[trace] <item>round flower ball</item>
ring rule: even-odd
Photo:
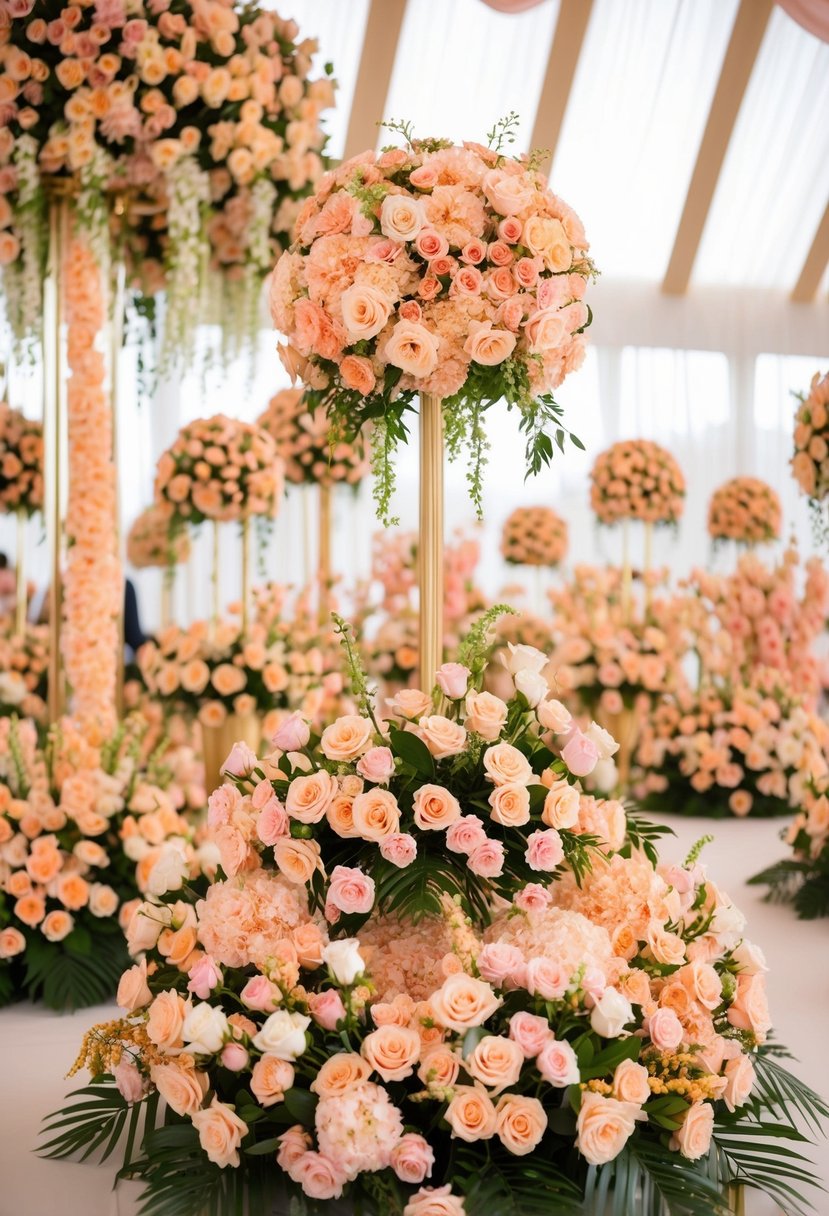
[[[159,459],[155,479],[155,500],[173,528],[189,523],[241,521],[254,517],[275,517],[284,487],[283,465],[272,436],[257,425],[219,414],[206,419],[197,419],[182,428],[173,444]]]
[[[21,511],[30,516],[43,508],[43,430],[41,422],[28,418],[5,402],[0,402],[0,511],[11,512]]]
[[[809,393],[802,399],[795,416],[794,441],[794,454],[791,462],[793,474],[801,490],[814,503],[820,503],[829,496],[829,373],[822,375],[816,373],[811,382]]]
[[[189,560],[191,547],[189,535],[185,530],[180,530],[171,536],[169,529],[169,520],[164,508],[157,504],[152,504],[139,514],[129,530],[126,541],[127,560],[135,568],[161,567],[168,568]]]
[[[553,509],[544,506],[518,507],[509,516],[505,522],[502,534],[501,547],[502,556],[509,564],[549,567],[557,566],[566,556],[568,548],[568,524]]]
[[[677,523],[683,512],[686,487],[685,478],[674,456],[664,448],[649,439],[618,441],[597,457],[591,472],[591,505],[600,523],[611,525],[627,519],[660,525]]]
[[[715,491],[709,504],[708,519],[708,532],[716,540],[734,540],[740,543],[752,544],[775,540],[780,537],[782,525],[782,511],[779,497],[773,488],[761,479],[750,477],[736,477],[726,482]]]
[[[278,452],[285,463],[285,478],[294,485],[307,483],[330,485],[340,483],[357,486],[369,472],[369,461],[365,446],[361,438],[354,444],[332,435],[330,422],[323,407],[309,405],[302,389],[283,389],[272,397],[267,408],[258,419],[258,424],[272,436],[276,443]]]

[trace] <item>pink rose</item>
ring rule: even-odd
[[[203,1001],[208,999],[213,988],[220,984],[222,979],[222,972],[220,968],[209,955],[203,955],[189,971],[187,989],[194,995]]]
[[[509,1025],[509,1036],[518,1044],[526,1058],[535,1058],[554,1037],[546,1018],[523,1011],[519,1011],[511,1017]]]
[[[299,712],[294,712],[282,722],[272,737],[273,746],[284,752],[300,751],[306,747],[310,738],[310,727]]]
[[[220,1055],[220,1061],[223,1067],[233,1072],[239,1072],[247,1067],[249,1060],[249,1053],[245,1047],[240,1043],[236,1042],[228,1042],[224,1047]]]
[[[484,945],[478,954],[477,965],[481,978],[500,987],[504,987],[508,982],[518,986],[522,985],[526,970],[526,966],[523,954],[517,947],[507,943],[492,942]]]
[[[324,1029],[334,1031],[338,1022],[344,1020],[346,1016],[346,1010],[339,993],[334,987],[319,993],[312,993],[309,998],[309,1011],[314,1021]]]
[[[120,1094],[127,1103],[134,1103],[142,1100],[146,1091],[145,1081],[135,1064],[130,1061],[125,1054],[113,1071],[113,1076]]]
[[[306,1195],[313,1199],[327,1200],[341,1197],[346,1178],[328,1158],[318,1152],[307,1151],[293,1165],[290,1171],[291,1179],[299,1184]]]
[[[417,853],[417,844],[415,838],[407,833],[397,833],[385,837],[379,843],[379,850],[385,860],[400,868],[405,868],[414,861]]]
[[[446,835],[446,846],[451,851],[469,855],[487,839],[482,820],[478,817],[473,815],[467,815],[455,821],[448,829]]]
[[[503,871],[505,856],[504,845],[499,841],[487,839],[469,854],[467,860],[467,866],[471,872],[481,877],[490,878],[500,876]]]
[[[577,777],[585,776],[592,772],[598,761],[599,755],[597,745],[576,727],[561,752],[561,756],[571,773]]]
[[[514,260],[514,254],[507,243],[499,241],[489,243],[487,252],[488,258],[496,267],[505,267],[510,265]]]
[[[256,829],[259,840],[266,846],[273,846],[279,838],[289,834],[289,821],[287,813],[279,799],[274,796],[261,811],[257,820]]]
[[[561,1088],[578,1083],[580,1079],[578,1063],[575,1053],[568,1042],[551,1039],[543,1047],[536,1058],[536,1065],[541,1075],[554,1087]]]
[[[392,1150],[390,1157],[390,1165],[399,1179],[407,1184],[414,1185],[421,1183],[425,1178],[430,1177],[434,1163],[434,1153],[427,1141],[420,1135],[413,1133],[405,1133]]]
[[[403,1216],[465,1216],[466,1210],[462,1197],[452,1194],[451,1185],[448,1184],[439,1188],[423,1188],[414,1194],[403,1210]]]
[[[526,988],[531,994],[539,996],[545,1000],[559,1000],[565,995],[570,979],[568,972],[563,969],[559,963],[541,956],[537,956],[528,961],[526,971]]]
[[[344,914],[368,914],[374,905],[375,887],[373,879],[357,868],[338,865],[332,872],[327,896],[328,902]]]
[[[247,777],[256,767],[258,760],[255,752],[244,741],[237,741],[232,748],[222,767],[221,771],[233,777],[242,778]]]
[[[565,857],[560,835],[556,829],[548,829],[531,833],[527,839],[527,848],[525,854],[525,858],[531,869],[538,871],[553,871]]]
[[[420,256],[429,261],[446,256],[449,250],[449,243],[447,237],[433,229],[426,227],[419,232],[415,242],[415,247]]]
[[[459,700],[466,695],[470,674],[470,670],[462,664],[451,662],[442,664],[436,674],[436,683],[443,693],[451,700]]]
[[[390,749],[384,746],[371,747],[361,758],[356,765],[357,772],[368,781],[380,785],[386,784],[394,773],[394,757]]]
[[[513,272],[520,286],[528,289],[534,285],[538,278],[540,266],[536,259],[525,257],[521,257],[513,268]]]
[[[683,1040],[684,1034],[682,1025],[674,1010],[668,1007],[659,1007],[647,1020],[647,1032],[656,1047],[664,1051],[674,1052],[678,1049]]]
[[[511,215],[503,219],[499,224],[498,231],[500,238],[504,241],[510,244],[516,244],[520,239],[522,234],[523,228],[521,221]]]
[[[268,1013],[274,1012],[281,1000],[281,993],[277,986],[264,975],[257,975],[247,981],[240,993],[240,999],[243,1005],[251,1010]]]
[[[546,909],[552,902],[552,897],[547,888],[537,883],[529,883],[516,893],[513,901],[515,906],[521,910],[527,912]]]

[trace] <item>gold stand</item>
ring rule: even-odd
[[[261,722],[256,712],[244,715],[230,714],[221,725],[215,727],[201,726],[202,738],[202,749],[205,773],[205,790],[208,795],[223,784],[221,769],[236,741],[243,741],[257,753],[262,741]]]
[[[319,613],[320,624],[326,625],[331,609],[331,537],[332,515],[332,486],[328,483],[319,483],[319,528],[318,551]]]
[[[731,1210],[735,1216],[745,1216],[745,1187],[740,1185],[735,1185],[731,1184],[728,1189],[728,1200]]]
[[[420,591],[419,642],[419,684],[425,690],[431,690],[435,682],[435,674],[442,661],[443,649],[443,612],[444,590],[443,555],[444,533],[443,448],[442,401],[433,394],[420,394],[420,464],[418,560]]]
[[[63,464],[66,426],[65,392],[61,341],[63,317],[63,304],[61,288],[61,267],[63,251],[68,235],[68,206],[65,199],[56,198],[51,201],[49,211],[49,243],[47,273],[43,294],[44,474],[44,518],[49,557],[48,619],[49,629],[48,678],[48,704],[49,720],[54,723],[63,713],[65,701],[65,680],[61,650],[62,589],[62,563],[64,472]]]
[[[599,707],[595,714],[597,723],[611,734],[620,746],[615,758],[617,773],[617,794],[624,795],[628,789],[633,758],[640,731],[640,719],[635,709],[626,707],[616,713],[610,713]]]
[[[644,589],[645,605],[646,611],[650,609],[652,593],[650,581],[648,577],[651,569],[652,559],[653,524],[649,521],[644,524]]]
[[[172,564],[163,568],[162,577],[160,615],[161,628],[165,629],[172,623],[172,605],[175,576],[175,568]]]
[[[625,518],[622,522],[622,574],[621,605],[624,624],[628,622],[630,617],[632,585],[632,570],[630,556],[629,531],[629,521]]]
[[[17,520],[16,578],[16,594],[15,633],[19,636],[24,636],[26,631],[28,600],[25,566],[26,518],[25,513],[21,508],[16,512]]]
[[[124,261],[120,260],[114,270],[114,279],[110,326],[110,393],[112,428],[112,456],[115,478],[114,511],[114,545],[122,591],[118,600],[117,631],[118,643],[115,692],[117,717],[122,719],[124,715],[125,623],[124,614],[125,596],[120,509],[118,432],[119,389],[118,378],[120,352],[123,342],[125,289],[126,273]]]
[[[219,573],[220,551],[220,534],[218,521],[214,521],[212,527],[212,563],[211,578],[212,600],[211,628],[214,635],[220,618],[220,588]]]
[[[247,635],[249,623],[250,579],[250,519],[246,516],[242,523],[242,578],[241,601],[241,624],[243,637]]]

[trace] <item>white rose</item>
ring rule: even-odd
[[[599,761],[609,760],[619,749],[619,744],[609,732],[593,720],[584,734],[595,743],[599,753]]]
[[[324,962],[328,967],[337,983],[347,986],[353,984],[356,978],[365,971],[366,965],[359,952],[359,941],[355,939],[341,939],[330,943],[324,948],[322,956]]]
[[[745,927],[746,922],[745,917],[736,906],[730,903],[718,904],[715,910],[711,922],[710,931],[718,936],[727,937],[731,935],[739,935]]]
[[[341,295],[341,302],[343,322],[351,341],[366,340],[377,335],[384,326],[391,313],[391,302],[381,290],[369,284],[356,283]]]
[[[380,224],[383,235],[392,240],[400,242],[410,242],[416,238],[425,222],[421,201],[406,194],[389,194],[384,199],[381,207]]]
[[[594,1032],[605,1038],[618,1038],[622,1033],[626,1025],[632,1021],[634,1016],[632,1007],[629,1001],[615,989],[611,987],[605,990],[600,999],[596,1003],[590,1015],[591,1026]]]
[[[284,1010],[278,1010],[270,1015],[258,1033],[253,1039],[254,1046],[263,1053],[273,1055],[282,1060],[294,1061],[306,1050],[306,1039],[305,1032],[312,1019],[301,1014]]]
[[[19,705],[26,695],[26,685],[22,678],[19,674],[11,672],[2,672],[0,676],[0,701],[8,705]]]
[[[520,672],[529,671],[540,673],[548,662],[547,656],[536,648],[522,644],[517,645],[508,643],[509,655],[502,655],[502,660],[508,671],[513,677]]]
[[[534,708],[547,696],[549,689],[546,678],[538,672],[527,669],[515,673],[514,682],[517,691],[524,695],[529,705]]]
[[[166,905],[159,905],[144,901],[138,905],[131,918],[126,933],[128,951],[132,956],[155,947],[163,927],[170,927],[172,920],[172,910]]]
[[[148,841],[137,832],[136,834],[128,837],[123,841],[123,850],[128,859],[133,862],[138,863],[150,851],[151,847]]]
[[[191,1054],[209,1055],[218,1053],[222,1048],[225,1038],[229,1033],[229,1025],[223,1010],[202,1001],[190,1009],[185,1017],[182,1032],[182,1036]]]
[[[750,975],[768,972],[769,968],[763,951],[756,945],[747,940],[743,939],[732,953],[732,958],[737,964],[742,974]]]
[[[539,722],[544,729],[557,733],[564,733],[571,726],[572,716],[569,710],[559,701],[555,699],[550,699],[542,702],[537,706],[536,711]]]
[[[184,881],[189,876],[189,864],[185,857],[186,843],[183,839],[168,841],[163,845],[158,859],[150,871],[147,880],[147,888],[150,894],[158,896],[180,889]]]
[[[613,759],[598,760],[590,775],[585,787],[594,790],[606,791],[615,789],[618,781],[618,777],[616,765]]]

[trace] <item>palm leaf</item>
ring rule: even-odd
[[[788,1125],[743,1121],[716,1127],[713,1142],[720,1164],[720,1172],[740,1185],[755,1189],[772,1197],[783,1211],[794,1216],[804,1216],[813,1206],[803,1195],[803,1186],[823,1189],[812,1171],[812,1161],[782,1141],[809,1143],[805,1136]]]
[[[823,1121],[829,1118],[829,1105],[811,1088],[778,1062],[778,1057],[791,1058],[785,1050],[772,1043],[764,1045],[754,1058],[756,1075],[753,1097],[772,1118],[784,1121],[789,1127],[796,1128],[798,1117],[813,1135],[823,1132]]]
[[[463,1192],[468,1216],[565,1216],[581,1212],[582,1188],[571,1178],[567,1177],[548,1155],[540,1150],[527,1157],[517,1158],[490,1146],[490,1156],[483,1159],[479,1146],[456,1145],[450,1175],[454,1188]]]
[[[114,933],[103,930],[104,921],[94,943],[84,930],[77,929],[60,943],[52,943],[34,936],[29,940],[25,954],[25,971],[23,983],[27,995],[33,1000],[41,999],[49,1008],[59,1011],[71,1011],[111,1000],[116,990],[120,976],[129,963],[125,940],[116,923]]]
[[[704,1166],[687,1161],[657,1141],[636,1134],[615,1159],[604,1166],[589,1168],[585,1188],[584,1213],[608,1212],[610,1216],[726,1216],[731,1211],[720,1177],[711,1176]]]
[[[98,1159],[101,1163],[108,1159],[126,1134],[123,1158],[128,1163],[140,1130],[151,1130],[154,1125],[158,1102],[157,1095],[153,1094],[141,1102],[130,1104],[122,1097],[110,1076],[95,1077],[91,1084],[72,1092],[67,1098],[79,1099],[45,1118],[40,1135],[49,1138],[37,1150],[40,1156],[51,1159],[60,1159],[80,1154],[80,1160],[86,1160],[97,1151],[102,1150]]]

